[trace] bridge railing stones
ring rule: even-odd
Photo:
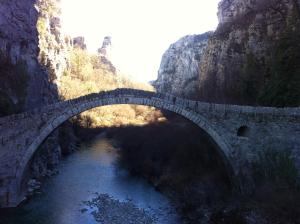
[[[75,99],[64,101],[59,102],[22,113],[8,116],[0,118],[0,127],[9,122],[18,120],[23,119],[27,117],[33,117],[45,111],[49,112],[72,105],[80,104],[84,102],[97,100],[98,99],[117,98],[121,96],[135,97],[146,98],[151,99],[151,98],[159,100],[173,104],[179,105],[199,113],[203,112],[207,112],[226,115],[228,113],[240,114],[263,115],[285,117],[293,117],[299,120],[300,116],[300,107],[292,108],[259,107],[249,106],[229,105],[209,103],[198,101],[188,100],[178,97],[173,96],[169,94],[165,94],[134,89],[127,89],[123,88],[110,91],[105,91],[97,93],[93,93],[86,96],[79,97]]]

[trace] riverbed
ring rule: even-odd
[[[167,198],[157,191],[145,180],[141,178],[133,177],[117,165],[118,150],[105,135],[100,135],[87,144],[82,145],[78,151],[62,160],[59,166],[59,174],[44,181],[39,194],[38,194],[16,209],[1,211],[0,216],[0,224],[95,224],[102,223],[117,224],[122,223],[127,220],[134,224],[146,223],[169,224],[175,224],[179,223],[179,218]]]

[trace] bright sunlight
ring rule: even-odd
[[[169,46],[183,36],[193,34],[200,34],[215,29],[217,25],[217,7],[219,0],[113,0],[62,0],[62,19],[63,27],[66,33],[74,37],[79,36],[84,36],[89,51],[95,51],[101,47],[104,36],[111,36],[113,45],[112,54],[113,63],[124,73],[128,74],[135,79],[139,81],[148,81],[156,79],[162,55]]]

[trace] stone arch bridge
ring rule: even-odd
[[[0,118],[0,207],[13,207],[18,205],[24,198],[25,193],[22,184],[23,174],[33,155],[46,138],[65,121],[74,116],[89,109],[101,106],[119,104],[133,104],[146,105],[175,112],[199,126],[211,139],[216,145],[234,185],[244,193],[251,185],[251,163],[256,157],[258,153],[268,147],[279,148],[283,150],[290,150],[300,171],[300,108],[280,108],[227,105],[206,103],[179,98],[171,95],[132,89],[117,89],[117,90],[92,94],[72,100],[60,102],[20,114]]]

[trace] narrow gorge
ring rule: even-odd
[[[172,43],[162,56],[157,74],[157,79],[148,83],[135,81],[131,75],[123,72],[118,66],[114,51],[120,42],[108,33],[101,39],[97,40],[97,50],[91,51],[89,37],[84,34],[73,36],[65,32],[63,20],[63,0],[0,0],[0,224],[38,223],[61,224],[75,223],[108,224],[130,223],[139,224],[219,224],[223,223],[238,224],[296,224],[300,222],[300,52],[300,0],[220,0],[218,4],[218,27],[201,34],[189,34]],[[117,15],[120,5],[113,5],[115,10],[106,14],[107,8],[99,8],[97,13],[106,15],[105,20],[85,25],[100,30],[121,22],[122,18]],[[131,25],[121,30],[129,47],[133,49],[128,40],[135,39],[130,32]],[[136,20],[142,16],[140,5],[135,2],[137,9],[131,16]],[[139,29],[155,21],[153,14]],[[132,59],[131,63],[138,67],[142,61]],[[145,45],[151,43],[141,35],[140,40]],[[173,25],[183,30],[182,24],[170,24],[166,31]],[[138,56],[147,60],[151,52]],[[129,63],[130,51],[123,60]],[[166,21],[172,5],[165,12]],[[208,21],[198,21],[200,26]]]
[[[201,100],[211,102],[254,105],[277,106],[298,106],[300,97],[299,88],[299,29],[299,1],[293,0],[286,1],[276,0],[253,1],[241,0],[230,1],[226,0],[220,2],[218,12],[219,24],[216,30],[209,37],[205,34],[197,36],[185,37],[172,45],[163,57],[156,84],[158,89],[164,90],[179,96],[184,91],[194,90],[191,96],[195,95]],[[188,71],[189,76],[184,74]]]

